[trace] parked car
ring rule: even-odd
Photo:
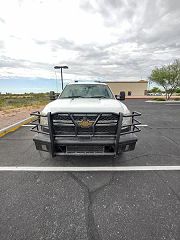
[[[134,117],[142,115],[136,112],[130,112],[125,104],[121,103],[125,98],[125,94],[121,93],[121,95],[115,97],[109,87],[105,83],[89,82],[74,82],[67,85],[57,99],[51,102],[43,109],[41,113],[37,112],[31,114],[38,118],[38,123],[31,129],[37,133],[33,138],[37,150],[50,152],[53,157],[59,155],[117,155],[123,152],[134,150],[137,140],[135,133],[140,131],[138,126],[141,123]]]

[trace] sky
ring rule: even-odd
[[[54,65],[67,65],[70,69],[65,69],[63,74],[65,83],[72,80],[129,81],[135,81],[148,78],[153,68],[159,66],[173,62],[173,60],[179,58],[180,54],[180,0],[82,0],[0,0],[0,92],[46,92],[51,90],[60,91],[60,75],[58,70],[55,75]]]

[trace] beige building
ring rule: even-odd
[[[107,81],[105,82],[111,89],[115,95],[119,95],[120,91],[125,91],[127,97],[128,96],[142,96],[147,95],[147,93],[148,81],[144,80],[140,80],[140,81]]]

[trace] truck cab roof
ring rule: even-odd
[[[95,81],[73,81],[75,82],[71,82],[66,85],[73,85],[82,84],[93,85],[91,84],[96,85],[108,85],[106,83]]]

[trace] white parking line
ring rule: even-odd
[[[16,171],[20,171],[25,172],[23,171],[30,172],[85,172],[94,171],[92,172],[101,171],[163,171],[171,171],[180,170],[180,166],[118,166],[100,167],[101,166],[95,167],[50,167],[22,166],[2,166],[1,168],[0,166],[0,171],[11,171],[9,172]]]
[[[141,127],[147,127],[149,125],[143,124],[145,125],[141,124],[140,125],[136,125],[136,126]]]
[[[34,124],[24,124],[26,125],[22,125],[22,127],[32,127],[36,125]]]

